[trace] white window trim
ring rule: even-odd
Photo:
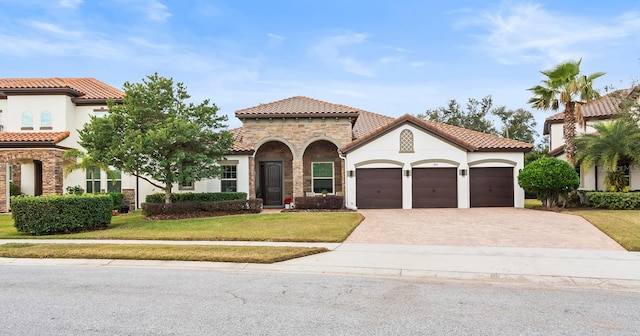
[[[311,189],[313,193],[315,189],[314,182],[315,178],[316,179],[313,174],[313,168],[314,164],[331,164],[332,169],[331,182],[333,192],[327,193],[330,195],[335,195],[335,171],[334,162],[326,161],[318,161],[316,162],[312,162],[311,165]],[[320,177],[317,179],[327,179],[329,178]],[[320,193],[315,193],[318,194],[322,194]]]
[[[222,181],[235,181],[236,183],[236,190],[237,192],[238,182],[238,171],[237,164],[222,164],[221,166],[223,170],[222,173],[222,175],[220,177],[220,191],[223,192],[225,191],[223,190],[222,189]],[[234,178],[224,178],[224,167],[226,166],[235,167],[235,171],[236,177]]]

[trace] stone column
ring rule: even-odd
[[[7,213],[9,209],[7,205],[8,203],[8,197],[9,193],[8,188],[8,180],[6,175],[7,167],[7,162],[5,157],[0,157],[0,213]]]
[[[42,164],[42,179],[43,183],[42,190],[43,195],[53,195],[57,194],[59,195],[63,194],[63,167],[62,152],[54,152],[52,151],[43,155]]]
[[[255,161],[254,157],[249,157],[248,163],[249,167],[248,168],[249,172],[248,176],[249,180],[249,186],[248,195],[249,199],[255,199],[256,197],[256,189],[255,182],[256,170]]]
[[[297,197],[301,197],[305,196],[304,193],[304,183],[303,164],[303,160],[300,158],[294,158],[292,163],[293,175],[293,198]]]

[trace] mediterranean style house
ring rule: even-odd
[[[285,199],[303,196],[342,195],[348,208],[410,208],[444,207],[462,208],[491,206],[524,207],[524,191],[517,185],[517,174],[523,167],[524,153],[531,150],[533,145],[405,115],[397,119],[343,105],[297,96],[236,111],[235,116],[244,123],[241,127],[231,130],[235,140],[231,151],[220,163],[224,171],[219,178],[175,185],[176,192],[242,191],[253,197],[263,198],[265,207],[283,207]],[[94,116],[108,114],[106,99],[121,100],[123,92],[92,78],[27,78],[23,79],[0,79],[0,114],[3,127],[0,137],[0,161],[7,169],[0,169],[0,191],[0,212],[8,212],[10,182],[23,193],[33,195],[62,194],[67,187],[79,185],[87,191],[120,191],[132,208],[138,208],[148,194],[160,192],[148,183],[122,173],[114,183],[101,172],[75,172],[64,178],[62,153],[69,148],[79,148],[77,131]]]
[[[581,111],[584,117],[586,124],[585,129],[576,123],[576,131],[577,135],[596,132],[591,125],[597,122],[605,122],[614,118],[622,111],[624,103],[633,100],[640,101],[640,86],[636,86],[631,88],[615,91],[603,96],[599,99],[585,104],[581,107]],[[543,134],[549,136],[549,155],[559,158],[566,161],[565,146],[563,135],[563,113],[561,112],[546,118],[543,130]],[[607,172],[604,168],[596,166],[591,168],[577,167],[577,170],[580,176],[580,189],[585,190],[606,190],[604,183]],[[625,171],[631,190],[640,190],[640,171],[638,171],[636,163],[628,163],[621,167]]]

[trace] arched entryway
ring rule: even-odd
[[[284,198],[293,198],[293,155],[289,147],[281,141],[270,141],[261,145],[257,151],[255,157],[255,193],[257,198],[262,198],[264,206],[269,207],[279,207],[284,205]]]
[[[305,150],[303,155],[304,191],[305,195],[313,195],[325,193],[339,195],[343,194],[343,163],[338,154],[338,149],[336,145],[329,141],[325,140],[318,140],[308,145]]]

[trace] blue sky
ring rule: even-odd
[[[415,114],[444,105],[453,98],[463,103],[468,99],[492,95],[495,104],[532,110],[540,125],[549,112],[528,109],[529,88],[543,79],[539,72],[566,60],[582,58],[582,72],[604,71],[608,74],[596,82],[596,87],[629,88],[640,75],[640,1],[561,1],[518,1],[322,0],[171,1],[165,0],[0,0],[0,77],[93,77],[120,89],[125,81],[136,82],[154,72],[184,83],[195,101],[211,98],[229,118],[230,128],[241,125],[232,115],[235,110],[298,95],[302,95],[397,117],[405,113]]]

